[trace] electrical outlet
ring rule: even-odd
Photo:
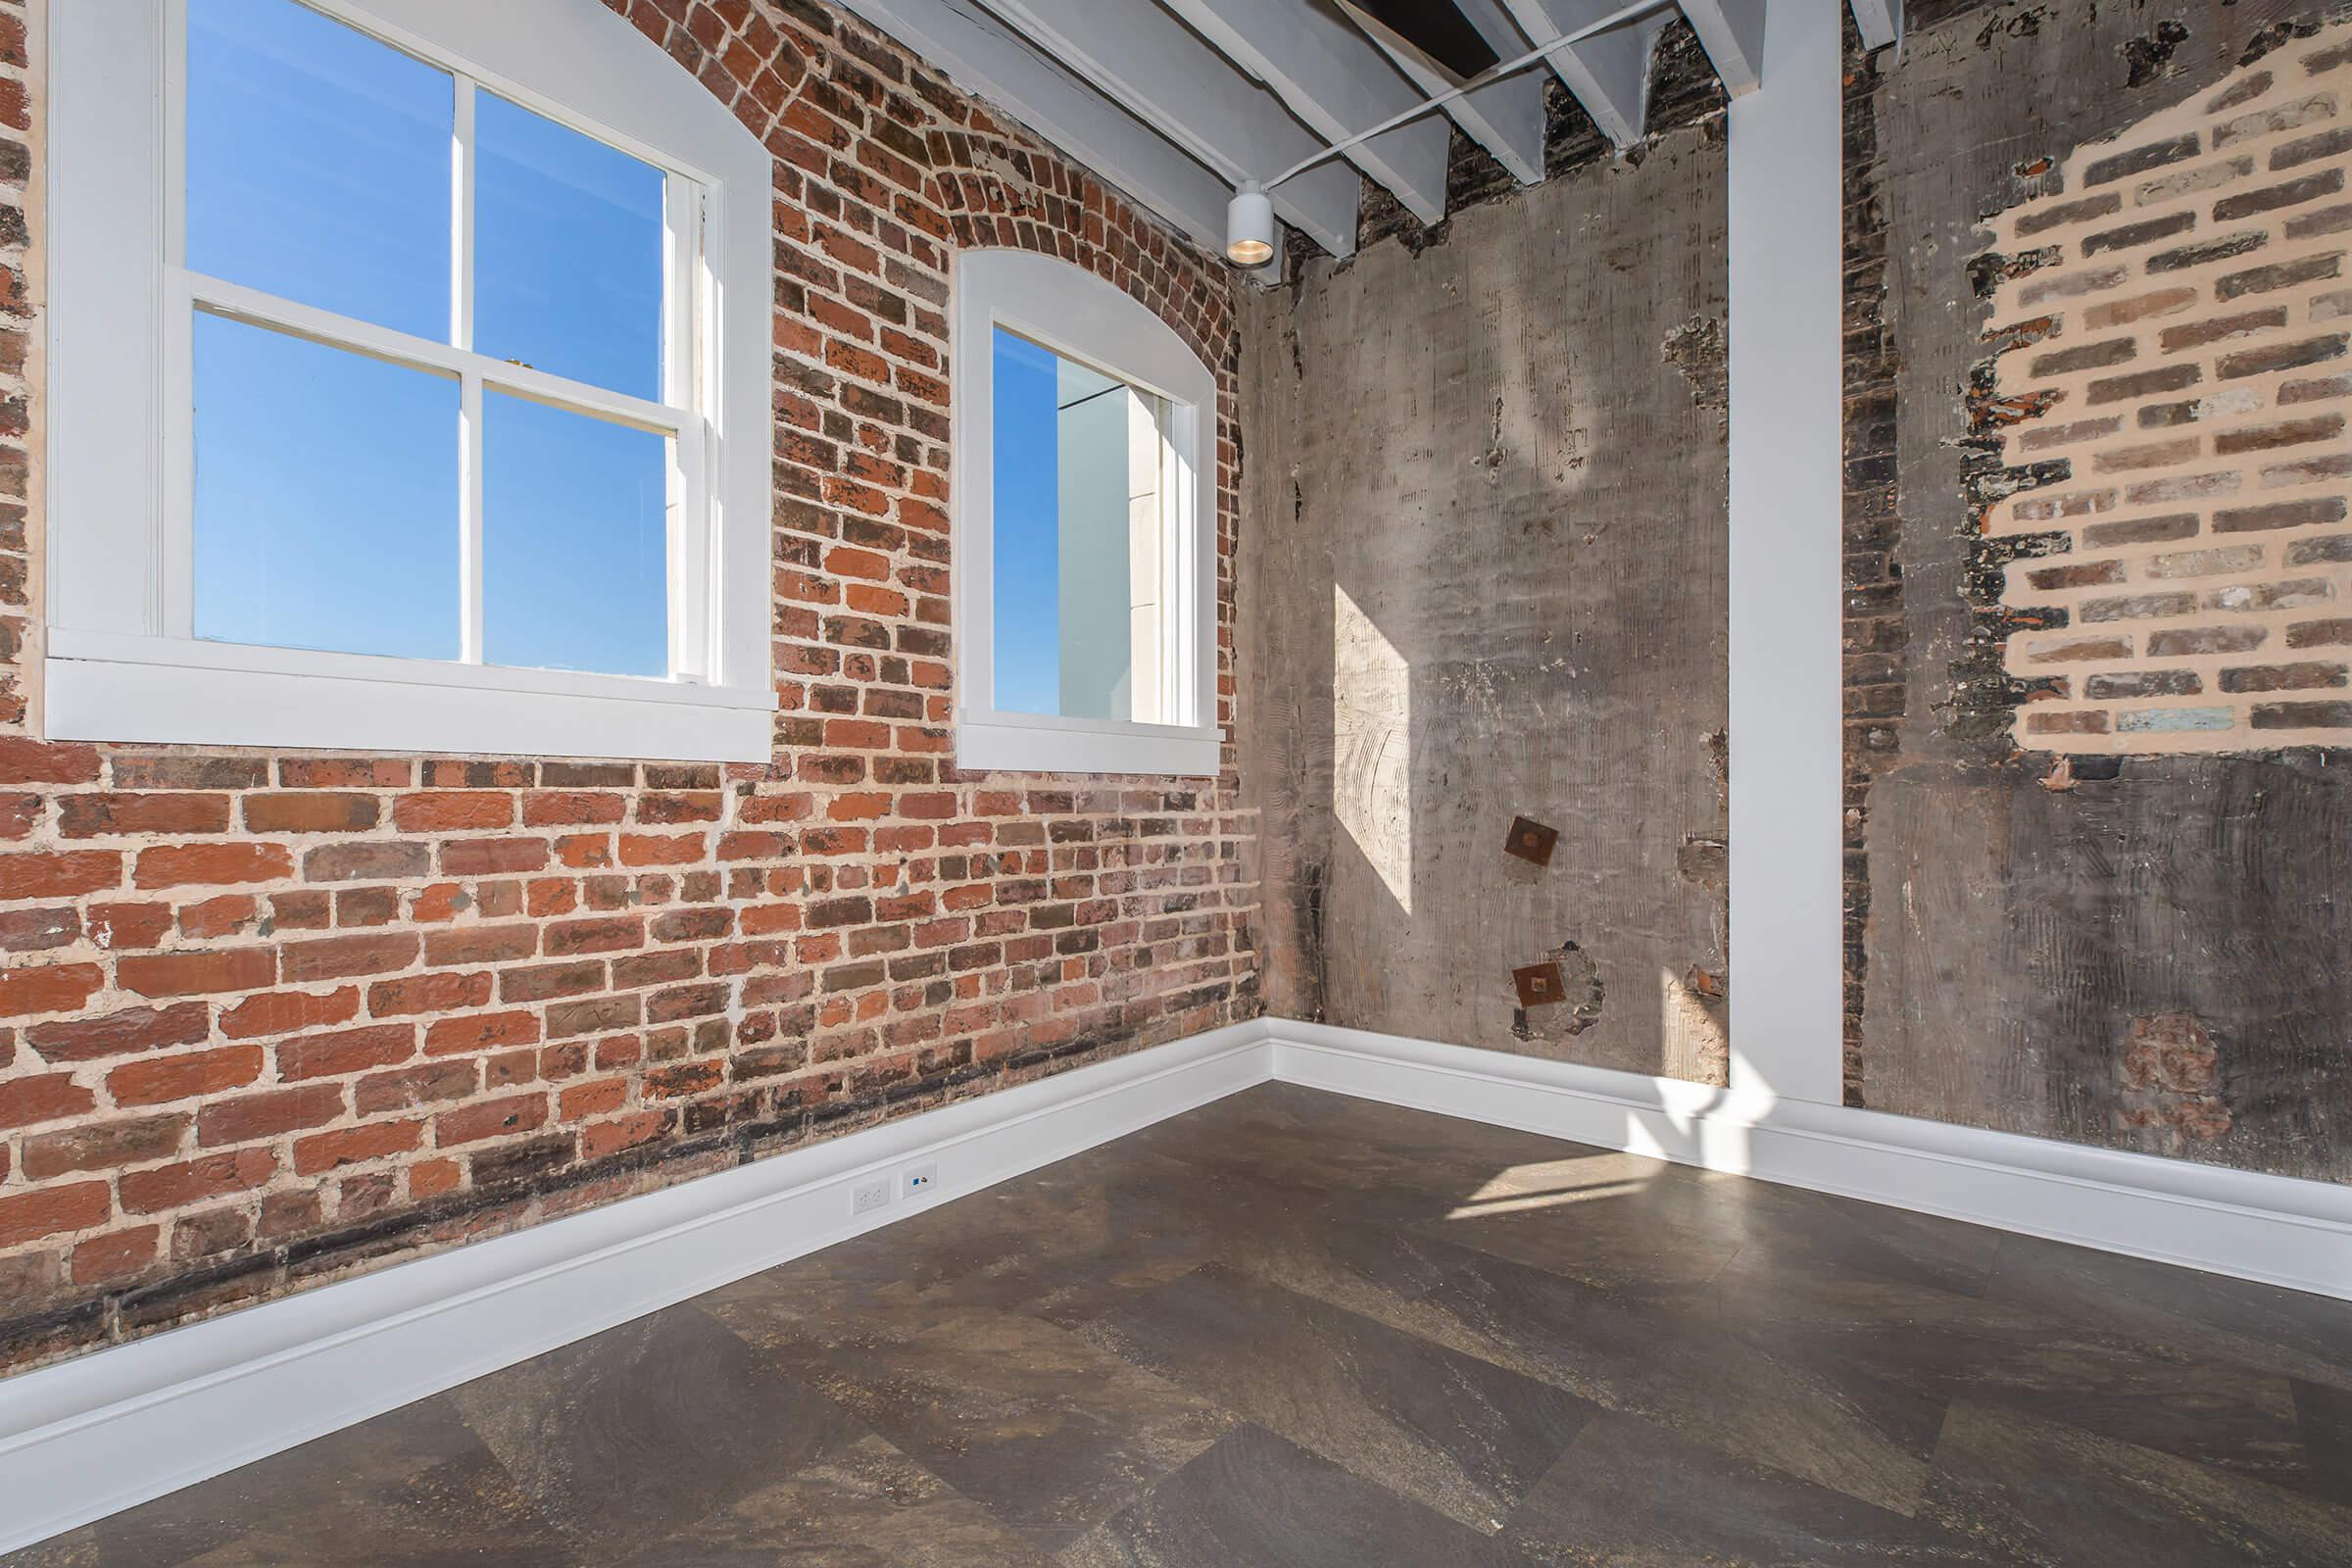
[[[928,1163],[905,1170],[903,1183],[905,1196],[910,1199],[931,1192],[938,1185],[938,1166],[934,1163]]]
[[[886,1178],[860,1184],[853,1189],[852,1200],[853,1217],[864,1215],[887,1205],[891,1200],[890,1184]]]

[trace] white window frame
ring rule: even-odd
[[[73,0],[50,7],[49,292],[46,403],[47,554],[43,731],[55,739],[763,762],[771,757],[769,423],[772,171],[767,152],[706,88],[603,4],[556,0],[301,0],[312,9],[459,75],[453,164],[458,232],[471,223],[471,107],[477,85],[616,147],[668,173],[664,403],[608,393],[471,351],[468,277],[454,276],[452,343],[412,337],[191,272],[182,266],[186,0]],[[668,557],[670,676],[650,678],[481,664],[479,457],[462,467],[461,572],[467,607],[458,662],[206,642],[192,636],[192,313],[199,309],[457,379],[468,454],[476,454],[485,387],[674,436]]]
[[[1013,248],[963,250],[956,259],[953,415],[953,567],[956,621],[956,760],[966,769],[1213,777],[1222,765],[1216,672],[1215,376],[1175,331],[1145,306],[1102,278],[1056,258]],[[994,704],[994,332],[1000,326],[1165,401],[1168,411],[1162,490],[1163,701],[1178,722],[1149,723],[1001,711]]]

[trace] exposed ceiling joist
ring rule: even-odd
[[[1269,174],[1311,154],[1322,145],[1266,88],[1241,74],[1208,43],[1154,5],[1105,7],[1097,0],[985,0],[1005,23],[1232,183]],[[1278,214],[1337,256],[1353,252],[1361,181],[1334,163],[1307,171],[1270,192]]]
[[[1761,65],[1766,18],[1766,0],[1681,0],[1681,7],[1730,96],[1738,97],[1761,85]]]
[[[1446,106],[1452,121],[1523,184],[1539,183],[1544,177],[1544,112],[1542,79],[1535,71],[1517,72],[1481,87]],[[1530,47],[1502,10],[1500,0],[1456,0],[1460,11],[1499,60],[1521,56]],[[1422,53],[1370,19],[1365,29],[1419,90],[1433,97],[1456,85]]]
[[[1902,0],[1852,0],[1852,10],[1863,46],[1869,49],[1876,49],[1897,41],[1902,31]]]
[[[1262,0],[1166,0],[1166,4],[1241,68],[1272,88],[1307,125],[1334,143],[1407,109],[1426,96],[1399,74],[1370,38],[1337,12],[1308,4],[1292,15],[1272,15]],[[1344,155],[1425,223],[1443,220],[1449,136],[1444,118],[1433,112],[1348,150]],[[1137,7],[1116,7],[1122,24]]]
[[[1644,119],[1649,56],[1664,19],[1645,18],[1556,50],[1546,57],[1553,70],[1611,143],[1622,150],[1640,140]],[[1534,48],[1597,21],[1615,8],[1610,0],[1504,0]]]
[[[1223,248],[1227,186],[1152,129],[1137,121],[966,0],[841,0],[846,8],[901,41],[962,86],[995,103],[1075,156],[1198,243],[1214,251]]]

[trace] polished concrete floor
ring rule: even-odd
[[[1289,1087],[1265,1087],[7,1558],[9,1568],[67,1565],[787,1564],[984,1568],[988,1565],[2057,1564],[2352,1564],[2352,1305]]]

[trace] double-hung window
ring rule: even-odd
[[[958,763],[969,768],[1210,776],[1221,765],[1215,677],[1214,377],[1180,337],[1149,309],[1106,281],[1055,258],[1013,250],[970,250],[956,262],[955,459]]]
[[[760,760],[769,755],[767,423],[768,157],[691,75],[601,5],[551,0],[76,0],[52,8],[54,98],[47,731],[57,738]]]

